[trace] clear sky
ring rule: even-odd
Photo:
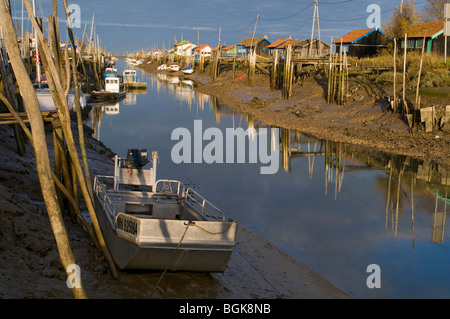
[[[137,0],[133,1],[117,0],[68,0],[68,3],[78,5],[80,9],[80,28],[74,30],[76,37],[81,39],[84,29],[90,35],[92,18],[94,13],[94,27],[99,36],[102,46],[109,53],[125,53],[156,48],[163,49],[173,45],[174,41],[184,39],[196,44],[199,36],[201,44],[217,45],[219,40],[219,29],[221,44],[229,45],[235,44],[244,38],[252,36],[257,18],[259,14],[255,36],[260,37],[267,35],[270,42],[290,36],[294,39],[307,39],[311,37],[314,11],[314,0],[176,0]],[[389,20],[392,11],[396,6],[400,6],[401,0],[318,0],[320,31],[321,39],[329,43],[331,38],[336,39],[355,29],[368,29],[367,19],[374,11],[367,12],[368,5],[375,4],[381,9],[381,26]],[[51,14],[52,0],[36,0],[37,14],[45,18]],[[14,16],[20,25],[22,13],[22,0],[10,0]],[[62,1],[58,0],[58,9],[60,22],[65,20]],[[421,11],[427,0],[416,0],[416,8]],[[29,20],[24,19],[24,30],[31,29]],[[67,35],[61,31],[61,41],[67,41]],[[318,38],[316,22],[315,27],[314,38]],[[66,28],[66,23],[60,23],[61,30]]]

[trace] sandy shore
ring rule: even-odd
[[[287,299],[308,298],[350,298],[347,294],[332,285],[324,278],[262,238],[239,227],[236,247],[226,272],[217,274],[178,272],[180,273],[166,273],[157,287],[156,283],[161,279],[161,272],[120,272],[119,279],[113,279],[104,258],[91,242],[87,233],[81,225],[73,223],[65,212],[65,223],[76,262],[81,267],[81,276],[88,298],[113,299],[187,298],[192,299],[266,299],[283,298]],[[13,129],[3,125],[0,129],[0,211],[0,299],[38,299],[73,298],[72,291],[67,287],[65,274],[61,265],[55,241],[46,212],[39,186],[34,157],[34,151],[29,143],[26,149],[26,155],[22,157],[17,154]],[[86,144],[91,174],[111,174],[114,154],[106,147],[86,133]],[[51,133],[48,133],[48,142],[49,154],[53,153]],[[78,134],[74,127],[74,136]]]

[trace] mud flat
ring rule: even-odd
[[[269,76],[258,74],[252,86],[246,78],[233,82],[232,71],[223,71],[216,81],[212,82],[207,70],[203,73],[196,72],[191,75],[175,74],[196,81],[195,90],[217,98],[219,103],[251,115],[265,124],[294,130],[323,139],[361,145],[381,151],[403,155],[425,160],[450,168],[450,122],[444,131],[435,129],[427,134],[419,123],[412,130],[401,116],[386,109],[387,102],[386,98],[392,94],[392,88],[364,79],[359,78],[349,81],[348,100],[344,105],[326,104],[327,79],[317,73],[298,79],[292,87],[292,96],[287,100],[282,98],[280,90],[272,90],[269,85]],[[423,89],[421,95],[421,107],[450,105],[450,88]],[[153,63],[142,68],[149,72],[158,72]],[[407,96],[414,100],[415,96],[415,89],[411,88]],[[235,74],[235,78],[241,77],[245,72],[241,70]],[[441,94],[429,94],[437,91]]]
[[[245,299],[274,298],[294,299],[301,298],[338,299],[349,298],[349,295],[334,286],[303,264],[288,255],[262,238],[242,228],[238,230],[237,245],[225,273],[216,274],[177,272],[167,272],[161,280],[162,272],[120,272],[119,279],[113,279],[108,270],[107,264],[102,255],[91,242],[87,233],[81,225],[72,223],[67,213],[65,222],[71,246],[77,263],[81,269],[81,276],[88,298],[103,299],[148,299],[152,298],[225,299],[241,298]],[[0,125],[0,228],[0,299],[73,299],[72,291],[66,285],[66,276],[61,265],[56,245],[40,190],[36,170],[33,150],[30,144],[26,144],[26,155],[22,157],[17,154],[15,140],[12,128]],[[110,174],[113,166],[113,154],[106,146],[92,138],[86,127],[86,145],[91,174]],[[48,136],[49,154],[53,153],[51,132]],[[74,126],[74,137],[78,134]]]

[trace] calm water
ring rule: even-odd
[[[438,166],[400,156],[393,157],[346,144],[319,140],[285,129],[278,129],[280,153],[278,173],[270,175],[259,174],[262,163],[222,164],[174,164],[170,153],[179,140],[171,140],[171,133],[178,128],[185,128],[194,133],[194,120],[202,120],[203,132],[208,128],[218,128],[224,136],[227,128],[267,127],[244,114],[238,114],[208,96],[193,91],[190,87],[174,78],[138,71],[140,79],[148,83],[147,91],[134,94],[127,94],[127,98],[115,105],[93,107],[91,124],[97,137],[116,153],[125,158],[128,148],[146,148],[159,151],[158,178],[174,178],[194,187],[203,195],[247,229],[260,235],[310,267],[335,285],[356,298],[450,298],[450,266],[449,235],[445,231],[446,185],[450,185],[450,176]],[[381,271],[381,287],[369,289],[366,282],[371,273],[367,272],[367,266],[377,264]],[[116,66],[120,73],[126,66],[121,59]],[[203,147],[211,142],[203,141]]]

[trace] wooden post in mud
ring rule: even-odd
[[[402,101],[403,107],[407,113],[406,93],[406,66],[407,48],[407,33],[405,33],[404,46],[404,54],[403,73],[403,92]]]
[[[69,154],[75,167],[81,190],[85,203],[89,212],[96,235],[113,277],[117,278],[117,271],[114,263],[105,243],[97,218],[94,207],[93,200],[90,193],[89,193],[79,159],[77,150],[74,141],[70,123],[70,118],[66,100],[60,84],[60,79],[55,70],[54,61],[48,58],[50,56],[47,42],[43,35],[42,31],[38,26],[31,5],[25,1],[26,7],[37,36],[43,50],[43,60],[47,75],[47,78],[49,85],[57,111],[58,116],[61,123]]]
[[[0,0],[0,17],[1,25],[5,38],[5,43],[13,69],[23,97],[27,105],[27,112],[33,134],[34,134],[33,145],[35,152],[37,170],[44,200],[55,237],[61,261],[67,276],[70,276],[68,265],[75,264],[75,260],[71,250],[59,205],[54,182],[53,181],[53,174],[50,165],[44,126],[38,100],[35,92],[23,63],[18,46],[16,36],[16,31],[13,24],[12,19],[5,2]],[[81,280],[71,287],[75,298],[87,298]],[[24,1],[28,9],[31,9],[28,1]],[[32,21],[36,27],[36,21],[33,13]]]
[[[271,85],[271,89],[275,89],[277,88],[278,76],[278,52],[276,49],[275,52],[273,56],[272,68]]]
[[[419,92],[421,76],[422,70],[424,53],[425,49],[426,35],[426,31],[423,40],[422,52],[421,55],[420,64],[418,76],[416,91],[415,105],[414,108],[414,118],[419,108],[420,110],[420,105]]]
[[[292,66],[292,46],[288,45],[286,49],[285,57],[285,61],[283,79],[283,83],[282,94],[283,98],[288,99],[289,99],[291,93],[292,81],[292,71],[293,73]]]
[[[332,53],[330,52],[329,64],[328,73],[328,78],[327,95],[327,103],[330,104],[331,86],[331,79],[332,61]],[[332,48],[333,37],[331,37],[331,43],[330,48]]]
[[[393,105],[392,103],[393,112],[396,113],[397,111],[397,91],[396,87],[397,77],[396,56],[397,50],[397,42],[395,38],[394,39],[394,43],[393,62],[394,71],[393,80]]]
[[[248,80],[250,85],[253,85],[254,83],[255,74],[256,62],[256,51],[252,49],[249,51],[248,58],[248,69],[249,67],[248,76]]]
[[[343,45],[342,40],[341,38],[341,43],[339,57],[339,70],[338,87],[337,100],[337,104],[340,105],[341,103],[342,95],[341,97],[342,89],[342,65],[343,67],[342,61]]]

